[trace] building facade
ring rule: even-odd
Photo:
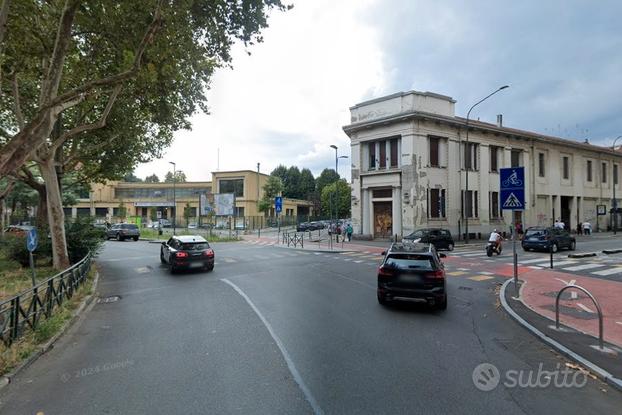
[[[102,221],[116,222],[131,217],[141,218],[141,223],[147,223],[157,218],[172,220],[174,215],[179,226],[185,226],[187,221],[199,223],[199,207],[201,195],[221,193],[233,193],[235,197],[235,210],[236,226],[255,228],[265,223],[254,218],[274,217],[275,213],[273,208],[268,212],[258,212],[258,201],[264,196],[263,188],[269,176],[255,171],[247,170],[240,171],[212,172],[212,181],[204,182],[191,182],[171,183],[115,182],[93,185],[88,199],[79,199],[76,205],[64,208],[66,217],[93,216]],[[286,217],[307,216],[312,215],[312,201],[284,198],[281,215]]]
[[[455,101],[450,97],[428,92],[411,91],[395,94],[361,103],[350,108],[352,122],[343,128],[351,140],[352,168],[352,220],[356,233],[374,237],[403,236],[420,227],[444,227],[463,237],[467,216],[469,236],[474,239],[495,229],[509,231],[513,220],[523,223],[523,227],[550,225],[558,218],[570,229],[575,229],[580,222],[589,221],[594,228],[607,229],[612,223],[613,185],[618,196],[621,189],[618,178],[622,155],[612,149],[560,138],[504,127],[500,115],[495,124],[469,120],[468,143],[466,132],[467,120],[455,115]],[[525,210],[512,217],[512,212],[501,210],[499,168],[524,166],[525,174]],[[605,206],[606,215],[597,215],[598,205]],[[619,225],[622,218],[617,212]]]

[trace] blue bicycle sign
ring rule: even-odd
[[[518,178],[518,174],[516,170],[513,169],[512,173],[502,182],[502,186],[503,188],[507,188],[522,187],[523,185],[523,181]]]

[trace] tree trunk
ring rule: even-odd
[[[62,270],[68,268],[70,264],[67,249],[65,233],[65,221],[61,195],[58,184],[54,160],[53,156],[45,159],[39,164],[40,171],[46,185],[47,209],[49,227],[52,241],[53,263],[53,267],[58,270]]]
[[[47,224],[48,220],[47,197],[47,189],[46,191],[47,186],[42,186],[36,189],[38,193],[38,204],[37,209],[36,224],[38,228],[43,228]]]

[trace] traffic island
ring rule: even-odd
[[[617,249],[613,250],[604,250],[602,251],[603,253],[608,255],[613,254],[622,253],[622,249]]]
[[[587,253],[579,253],[569,254],[568,257],[571,258],[579,258],[594,257],[598,255],[596,252],[589,252]]]
[[[617,342],[619,333],[609,333],[614,337],[608,336],[607,329],[613,330],[610,324],[605,325],[603,348],[599,346],[599,339],[585,330],[587,326],[593,327],[598,331],[598,318],[587,305],[594,307],[587,296],[580,294],[572,294],[573,289],[567,289],[562,293],[563,301],[560,305],[560,322],[558,330],[555,320],[555,301],[558,290],[543,286],[534,286],[535,277],[528,281],[519,281],[519,298],[516,298],[513,280],[507,280],[503,285],[500,291],[500,301],[506,312],[533,334],[565,356],[582,366],[601,379],[622,392],[622,348]],[[568,305],[572,301],[582,304],[588,311]],[[609,309],[605,308],[604,314],[610,313]],[[533,295],[534,289],[538,292],[537,296]],[[580,320],[585,324],[576,324]],[[542,281],[542,273],[538,278]],[[569,285],[562,285],[562,289]],[[616,343],[608,339],[615,339]]]

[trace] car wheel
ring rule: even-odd
[[[138,241],[140,239],[138,238],[140,237],[137,236],[133,237],[134,242],[135,241]]]
[[[446,310],[447,308],[448,301],[447,300],[447,295],[445,295],[445,296],[442,302],[441,302],[437,305],[437,309],[440,310]]]
[[[454,249],[454,245],[453,243],[449,243],[447,246],[447,250],[449,251],[453,251]]]
[[[209,272],[213,271],[214,267],[214,265],[209,265],[205,267],[206,271]]]
[[[173,259],[169,256],[169,270],[171,274],[174,274],[176,272],[176,268],[175,268],[173,263]]]
[[[123,239],[121,235],[119,234],[121,233],[117,233],[116,237],[117,241],[122,241]]]
[[[166,262],[164,258],[164,256],[161,250],[160,255],[160,260],[162,264],[165,264]]]
[[[379,304],[383,306],[388,306],[389,302],[385,299],[378,295],[377,298]]]
[[[553,253],[557,253],[558,251],[558,247],[557,243],[554,242],[551,247],[551,249]]]
[[[576,241],[571,241],[569,248],[569,250],[574,251],[576,248]]]

